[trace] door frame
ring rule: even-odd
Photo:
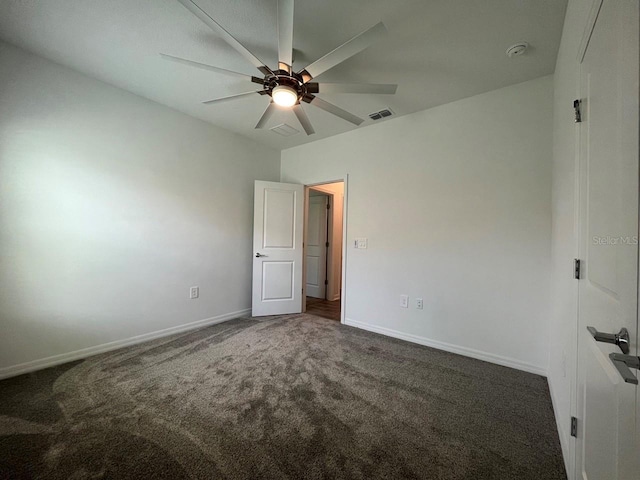
[[[309,187],[319,186],[334,183],[342,182],[344,187],[343,202],[343,212],[342,249],[340,303],[341,301],[340,323],[345,325],[347,292],[346,286],[347,272],[347,251],[348,217],[348,174],[344,174],[337,178],[327,179],[312,178],[303,183],[305,188],[304,203],[303,234],[303,279],[302,312],[306,312],[306,263],[307,229],[307,217],[309,202]]]

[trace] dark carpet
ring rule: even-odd
[[[0,478],[5,479],[384,479],[566,479],[546,380],[542,377],[381,336],[309,315],[257,319],[241,319],[123,349],[0,382]]]

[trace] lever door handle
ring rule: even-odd
[[[617,345],[624,354],[629,354],[629,334],[627,328],[621,328],[620,332],[616,334],[611,334],[599,332],[593,327],[588,326],[587,328],[596,341],[600,342],[609,343]]]
[[[256,253],[255,257],[258,258],[262,257],[266,257],[268,256],[260,253]]]
[[[630,383],[638,386],[638,378],[631,372],[630,368],[640,369],[640,357],[631,356],[624,354],[612,353],[608,355],[626,383]]]

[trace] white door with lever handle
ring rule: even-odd
[[[586,30],[585,38],[591,34],[580,69],[580,88],[582,121],[578,127],[580,139],[579,189],[580,255],[578,306],[577,416],[575,479],[588,480],[640,480],[640,430],[637,398],[638,392],[637,377],[640,372],[632,366],[638,355],[638,215],[639,187],[638,137],[639,115],[638,90],[638,0],[594,0],[600,8],[592,31]]]
[[[304,187],[300,185],[272,182],[256,181],[254,203],[254,231],[253,246],[254,250],[253,267],[252,316],[258,316],[300,313],[302,308],[302,286]]]

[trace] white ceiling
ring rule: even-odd
[[[308,138],[303,132],[289,137],[253,128],[268,103],[268,97],[258,95],[216,105],[203,105],[201,101],[261,88],[247,81],[162,60],[158,53],[171,54],[257,76],[259,72],[176,0],[6,0],[0,1],[0,38],[13,44],[108,83],[271,146],[279,150],[372,124],[367,114],[389,107],[399,116],[553,73],[567,0],[296,0],[294,29],[295,71],[300,69],[382,19],[390,31],[387,38],[317,78],[321,82],[398,83],[397,95],[318,94],[323,98],[367,120],[358,127],[307,104],[302,104],[317,132]],[[198,4],[255,54],[273,68],[277,67],[276,0],[196,0]],[[269,120],[268,128],[284,122],[302,130],[291,111],[280,111]],[[504,54],[507,47],[522,40],[532,45],[525,55],[510,59]]]

